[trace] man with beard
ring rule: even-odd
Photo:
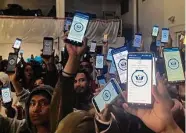
[[[88,111],[91,107],[91,100],[93,96],[92,91],[91,93],[90,82],[91,80],[89,74],[86,70],[82,69],[83,70],[79,70],[76,75],[74,83],[74,93],[75,91],[74,96],[75,94],[74,99],[75,97],[74,102],[74,108],[78,109],[79,110],[84,110]]]

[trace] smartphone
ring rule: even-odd
[[[15,68],[17,63],[18,55],[15,53],[9,53],[8,62],[7,68],[7,72],[15,73],[13,72],[15,72]]]
[[[96,68],[99,69],[103,69],[104,60],[104,56],[100,54],[101,55],[97,55],[96,58]]]
[[[165,63],[166,71],[168,82],[173,83],[183,82],[185,81],[183,67],[180,54],[179,48],[175,47],[176,48],[164,48],[163,50],[163,54]]]
[[[154,53],[153,54],[153,61],[152,59],[153,63],[153,85],[157,85],[156,80],[156,60],[157,60]]]
[[[76,12],[74,16],[70,30],[67,38],[67,42],[71,42],[69,43],[76,45],[81,46],[83,41],[84,36],[89,22],[89,16],[86,14],[78,12]]]
[[[184,41],[183,44],[186,45],[186,37],[184,37]]]
[[[44,37],[43,42],[43,55],[46,56],[51,56],[53,51],[53,45],[54,39],[50,37]]]
[[[4,104],[10,103],[12,101],[11,92],[10,88],[1,88],[2,99]]]
[[[159,47],[161,46],[164,47],[164,43],[161,43],[161,40],[157,40],[156,42],[156,46]]]
[[[117,72],[114,62],[112,62],[110,68],[109,73],[112,74],[116,74],[116,70]]]
[[[96,41],[92,41],[91,43],[90,50],[89,51],[93,53],[96,51],[96,45],[97,47]]]
[[[152,32],[152,36],[153,36],[157,37],[159,32],[159,27],[158,26],[154,26]]]
[[[127,76],[128,74],[127,83],[127,101],[130,106],[138,106],[151,107],[152,105],[152,90],[151,92],[152,87],[153,79],[152,81],[153,67],[153,57],[152,53],[129,53],[128,56],[128,63],[127,70],[128,68]]]
[[[112,49],[112,54],[114,62],[115,63],[116,69],[118,73],[121,83],[126,83],[127,79],[127,58],[128,52],[127,48],[123,46],[124,47],[117,48],[113,50]]]
[[[104,42],[108,42],[108,34],[104,34],[103,41]]]
[[[22,41],[21,39],[17,38],[16,39],[14,45],[13,43],[13,48],[17,49],[21,49],[20,48]]]
[[[108,50],[107,57],[107,61],[112,61],[112,55],[111,51],[115,48],[110,47]]]
[[[169,39],[169,29],[167,28],[162,28],[162,33],[161,42],[163,43],[167,43]]]
[[[72,23],[72,19],[70,18],[66,18],[65,21],[64,28],[64,32],[71,30],[70,29],[70,27]]]
[[[112,104],[110,103],[114,102],[118,95],[120,95],[122,91],[119,85],[115,79],[111,79],[105,86],[101,92],[96,96],[92,99],[92,102],[97,112],[99,113],[105,108],[105,104]]]
[[[21,55],[23,55],[24,51],[22,50],[20,50],[19,53]]]
[[[142,34],[135,34],[134,43],[133,47],[135,47],[140,48],[141,46],[142,38]]]
[[[105,86],[106,82],[106,80],[104,76],[102,75],[103,76],[98,76],[97,79],[99,86]]]

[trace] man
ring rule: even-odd
[[[0,132],[13,133],[48,133],[50,132],[49,119],[49,113],[51,98],[52,98],[53,88],[49,86],[44,85],[36,88],[29,94],[27,101],[25,105],[26,119],[20,121],[20,120],[6,118],[0,115]]]
[[[81,69],[83,70],[79,70],[76,75],[74,83],[75,99],[74,103],[74,107],[77,109],[86,110],[86,111],[90,109],[91,100],[93,96],[91,92],[90,85],[90,80],[91,82],[89,74],[86,70]]]

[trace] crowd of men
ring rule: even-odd
[[[27,61],[23,58],[24,54],[20,56],[20,60],[17,64],[14,73],[6,73],[8,61],[3,59],[0,64],[0,88],[11,87],[12,102],[5,104],[1,99],[0,114],[0,132],[3,133],[80,133],[161,133],[183,133],[185,130],[185,83],[177,84],[170,84],[167,82],[164,68],[163,58],[161,55],[162,47],[156,47],[156,38],[153,37],[149,52],[154,52],[157,58],[156,64],[157,74],[156,73],[157,85],[152,89],[152,93],[154,100],[152,108],[134,108],[127,105],[125,98],[126,88],[121,88],[124,90],[122,95],[113,103],[105,106],[105,108],[101,113],[96,112],[92,104],[92,98],[98,94],[104,88],[98,85],[94,77],[94,76],[105,75],[107,81],[112,77],[119,79],[116,71],[115,76],[109,74],[109,70],[105,72],[101,70],[97,70],[94,63],[95,57],[90,55],[87,48],[87,42],[85,38],[82,46],[77,46],[67,43],[65,47],[68,55],[66,62],[60,62],[58,57],[53,53],[49,58],[41,55],[42,61],[40,62],[36,61],[33,56]],[[105,58],[104,65],[109,67],[106,68],[110,70],[110,62],[106,61],[109,46],[108,42],[104,42],[102,54],[103,54]],[[128,49],[129,52],[144,52],[144,45],[142,44],[140,48],[135,48],[129,43],[124,44]],[[183,65],[185,64],[185,47],[182,39],[179,46]],[[164,47],[172,47],[171,36],[170,40]]]

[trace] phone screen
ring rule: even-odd
[[[18,55],[14,53],[9,53],[8,62],[7,68],[7,72],[14,72],[15,70],[16,65],[17,63]]]
[[[95,97],[93,99],[93,104],[97,111],[100,112],[105,108],[105,104],[109,104],[121,93],[121,89],[118,84],[116,80],[112,79],[111,79],[101,92]]]
[[[137,48],[141,47],[142,35],[143,34],[135,34],[134,44],[133,47],[139,47]]]
[[[183,44],[186,45],[186,37],[185,35]]]
[[[2,97],[3,103],[7,103],[11,102],[11,93],[10,88],[3,88],[1,89],[2,95]]]
[[[96,42],[92,42],[91,41],[90,52],[95,52],[96,48],[96,44],[97,46]]]
[[[86,31],[89,20],[89,16],[81,13],[76,13],[73,19],[72,25],[71,26],[70,31],[68,35],[68,39],[71,40],[75,41],[76,42],[82,43],[85,33],[85,31]]]
[[[169,39],[169,29],[168,28],[164,28],[163,27],[162,32],[161,42],[167,43]]]
[[[121,83],[126,83],[127,79],[127,58],[128,52],[126,47],[122,47],[118,48],[112,51],[112,53],[115,64],[117,70]]]
[[[107,55],[107,59],[108,61],[112,61],[112,53],[111,53],[114,48],[109,48]]]
[[[116,74],[116,68],[114,62],[112,62],[110,66],[110,68],[109,73],[112,74]]]
[[[155,26],[153,27],[152,36],[158,36],[159,28],[158,26]]]
[[[104,57],[103,55],[97,55],[96,58],[96,68],[99,69],[103,69]]]
[[[13,48],[18,49],[20,48],[22,40],[17,38],[13,46]]]
[[[156,44],[157,47],[164,46],[163,42],[162,44],[161,41],[162,40],[158,40],[157,39]]]
[[[152,101],[151,102],[152,95],[151,91],[152,87],[152,65],[153,55],[150,53],[132,53],[128,54],[128,80],[127,78],[128,84],[127,82],[128,93],[127,100],[129,104],[145,105],[146,104],[150,105]]]
[[[53,49],[53,39],[52,38],[50,39],[44,38],[43,47],[43,55],[52,55]]]
[[[70,27],[72,23],[72,19],[68,18],[65,20],[64,31],[69,31]]]
[[[106,83],[105,77],[103,76],[99,76],[97,77],[98,83],[100,86],[104,86]]]
[[[108,34],[105,34],[103,38],[103,42],[107,42],[108,40]]]
[[[179,48],[164,48],[164,53],[163,51],[165,61],[166,69],[167,74],[168,82],[183,81],[186,79],[184,79],[184,75],[183,68],[181,58],[179,50]]]

